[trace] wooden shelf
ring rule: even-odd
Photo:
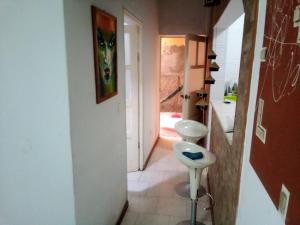
[[[212,71],[219,71],[219,67],[220,68],[216,62],[214,62],[210,65],[209,70]]]
[[[215,79],[210,75],[205,79],[204,83],[207,84],[214,84],[215,83]]]
[[[208,102],[209,101],[205,100],[202,99],[198,101],[195,105],[198,107],[207,107],[208,106]]]
[[[200,97],[205,97],[209,94],[208,93],[205,89],[201,89],[201,90],[196,91],[197,96]]]
[[[212,52],[208,53],[207,57],[209,58],[207,59],[216,59],[217,56],[215,52],[214,51],[210,51]]]

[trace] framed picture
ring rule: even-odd
[[[204,7],[205,6],[215,6],[219,4],[220,2],[220,0],[203,0]]]
[[[95,72],[96,94],[96,103],[98,104],[113,96],[117,95],[117,30],[117,18],[99,9],[92,5],[92,18],[93,38],[94,58]]]

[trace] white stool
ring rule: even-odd
[[[208,128],[203,124],[199,122],[192,120],[188,120],[184,119],[179,121],[175,124],[175,129],[178,134],[179,134],[183,141],[185,141],[193,143],[197,143],[197,142],[208,134]],[[184,198],[189,198],[190,192],[190,185],[188,181],[184,182],[182,182],[177,184],[175,187],[175,192],[180,196]],[[200,185],[198,192],[198,197],[202,197],[203,196],[207,193],[204,187]]]
[[[178,160],[183,164],[189,169],[190,189],[190,197],[192,202],[191,209],[191,220],[182,221],[176,225],[205,225],[196,221],[197,215],[197,198],[198,200],[197,192],[199,188],[199,185],[203,169],[208,167],[213,164],[216,160],[214,154],[199,146],[193,143],[182,141],[174,144],[173,149]],[[198,153],[202,154],[203,158],[197,159],[191,159],[183,154],[188,153]]]
[[[208,128],[203,124],[199,122],[191,120],[186,120],[184,119],[177,122],[176,121],[175,128],[176,132],[181,136],[184,141],[192,142],[193,143],[197,143],[201,138],[205,137],[208,133]]]

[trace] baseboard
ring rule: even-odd
[[[159,136],[158,135],[153,146],[152,147],[152,148],[143,166],[143,170],[145,170],[149,162],[152,155],[157,144],[159,140]]]
[[[215,225],[214,209],[212,206],[211,211],[211,213],[212,225]],[[207,184],[208,192],[211,193],[210,183],[209,176],[209,172],[207,175]],[[214,204],[213,203],[211,198],[209,199],[210,201],[210,205]]]
[[[123,220],[129,205],[129,203],[127,199],[124,205],[120,215],[116,223],[116,225],[121,225],[121,224]]]

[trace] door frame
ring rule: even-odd
[[[158,94],[159,98],[158,99],[159,103],[158,101],[159,107],[159,113],[158,111],[159,115],[158,114],[159,121],[159,137],[160,135],[160,118],[161,108],[160,101],[161,97],[160,93],[161,87],[161,51],[162,47],[161,42],[162,44],[162,38],[181,38],[185,39],[185,35],[183,34],[181,35],[159,35],[159,75],[158,80],[159,78],[158,83],[159,83],[158,88]]]
[[[138,157],[139,161],[138,164],[139,170],[143,170],[144,163],[143,138],[143,69],[143,62],[142,45],[143,23],[132,13],[127,9],[123,6],[123,18],[128,17],[134,21],[136,26],[138,27],[138,63],[138,95],[138,145],[139,153]],[[123,35],[125,31],[124,28],[125,26],[123,22]],[[126,83],[125,85],[125,91],[126,89]],[[124,49],[124,54],[125,52],[125,47]],[[127,150],[126,148],[126,152],[127,154]],[[124,39],[124,34],[123,37]]]
[[[207,64],[207,53],[208,41],[208,37],[207,35],[203,35],[193,34],[190,33],[185,35],[185,42],[184,63],[184,71],[183,94],[184,96],[188,95],[189,97],[188,98],[184,97],[183,99],[182,118],[184,119],[199,120],[193,116],[192,118],[191,115],[190,105],[192,100],[192,96],[190,94],[190,81],[189,81],[191,74],[190,76],[190,71],[194,69],[200,68],[204,70],[203,73],[203,88],[205,89],[205,81],[207,70],[206,72]],[[190,65],[190,41],[192,41],[196,42],[196,46],[195,63],[194,65]],[[199,54],[199,43],[205,43],[204,54],[204,65],[200,65],[198,64]],[[203,118],[203,123],[205,123],[204,119]],[[195,108],[194,104],[192,108]],[[200,98],[197,98],[197,102],[198,100]]]

